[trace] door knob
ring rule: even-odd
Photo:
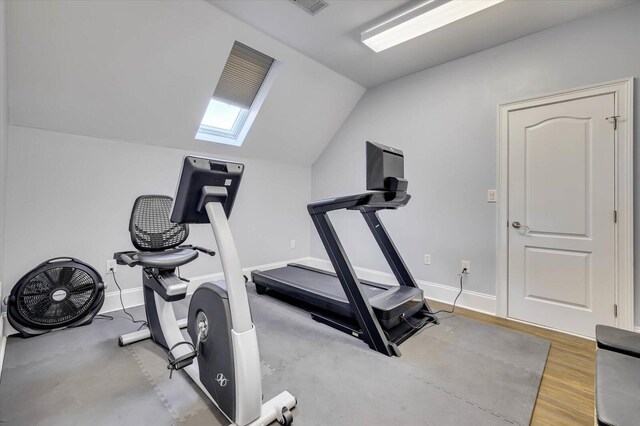
[[[525,225],[523,225],[519,222],[518,221],[514,221],[513,223],[512,221],[512,227],[516,229],[520,229],[523,228],[526,230],[524,231],[529,231],[529,227]]]

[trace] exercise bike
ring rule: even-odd
[[[132,242],[138,251],[119,252],[114,254],[117,263],[131,267],[142,266],[144,302],[148,328],[120,336],[119,345],[124,346],[150,337],[168,352],[168,370],[184,370],[234,425],[267,425],[275,421],[287,426],[294,421],[290,410],[296,405],[296,399],[286,390],[262,405],[261,365],[255,326],[252,321],[244,277],[228,221],[237,193],[244,169],[243,164],[191,156],[186,156],[183,163],[174,203],[170,197],[154,195],[139,197],[134,204],[129,227]],[[215,255],[213,251],[200,247],[182,245],[188,236],[188,224],[192,223],[210,223],[215,237],[225,278],[224,285],[208,282],[199,286],[192,295],[186,319],[177,321],[172,303],[187,296],[188,282],[176,275],[176,268],[195,260],[200,253]],[[186,327],[191,341],[186,340],[179,329]]]

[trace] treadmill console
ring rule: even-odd
[[[367,168],[366,172],[367,186],[367,190],[372,191],[407,191],[407,182],[404,178],[404,156],[401,150],[380,144],[366,141],[366,162]]]
[[[237,193],[244,169],[243,164],[228,161],[192,156],[186,156],[183,161],[179,182],[174,200],[171,221],[175,223],[210,223],[204,205],[208,201],[218,201],[222,203],[227,217],[230,216]]]

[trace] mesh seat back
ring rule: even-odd
[[[188,224],[177,224],[170,221],[171,210],[173,199],[172,197],[159,195],[144,195],[137,198],[133,207],[129,227],[130,234],[133,245],[140,251],[161,251],[178,246],[184,242],[188,236]]]

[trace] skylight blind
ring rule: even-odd
[[[236,41],[234,44],[212,98],[246,109],[250,108],[272,64],[274,59],[251,48],[243,44]]]

